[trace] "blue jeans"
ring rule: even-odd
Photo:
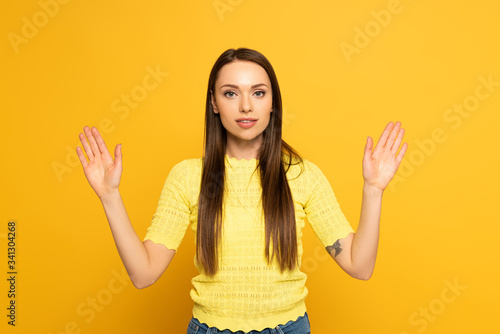
[[[267,328],[260,331],[253,330],[249,332],[238,331],[236,332],[231,331],[228,329],[220,330],[215,327],[208,327],[208,325],[204,323],[200,323],[196,318],[192,317],[188,325],[187,334],[210,334],[214,333],[227,334],[255,334],[259,333],[264,334],[310,334],[310,325],[308,317],[307,312],[305,312],[304,316],[299,316],[296,321],[289,321],[284,325],[278,325],[274,328]]]

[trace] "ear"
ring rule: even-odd
[[[214,113],[218,113],[218,112],[215,101],[214,96],[212,90],[210,90],[211,97],[211,101],[214,111]]]

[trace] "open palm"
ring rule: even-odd
[[[381,135],[377,144],[372,153],[373,145],[373,139],[369,136],[366,144],[363,159],[363,177],[366,184],[384,190],[394,176],[402,160],[407,149],[408,144],[404,142],[398,155],[396,155],[404,135],[404,129],[401,128],[401,122],[394,123],[389,122]]]
[[[80,133],[79,137],[88,159],[84,156],[81,148],[77,147],[77,153],[81,162],[85,175],[89,183],[100,199],[118,189],[122,172],[122,164],[121,143],[115,147],[115,162],[108,150],[106,145],[97,128],[85,126],[84,131],[88,141],[85,138],[84,134]]]

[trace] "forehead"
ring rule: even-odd
[[[220,69],[218,77],[216,82],[218,86],[229,83],[234,84],[241,86],[248,85],[252,85],[258,83],[264,83],[270,86],[270,81],[269,77],[264,69],[259,65],[253,62],[247,61],[234,61],[225,65]]]

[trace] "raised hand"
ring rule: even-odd
[[[389,122],[382,133],[375,148],[372,153],[373,143],[373,139],[368,136],[363,158],[363,177],[366,185],[375,187],[383,191],[394,176],[403,158],[408,146],[406,142],[402,145],[399,155],[396,155],[404,135],[404,130],[401,126],[401,122]]]
[[[114,162],[109,152],[106,145],[97,128],[85,126],[84,131],[88,141],[85,138],[84,134],[80,132],[79,137],[88,158],[88,162],[81,149],[78,145],[76,150],[82,165],[86,177],[89,183],[101,200],[107,196],[118,190],[120,182],[122,170],[122,163],[121,144],[116,145],[114,153],[116,158]]]

